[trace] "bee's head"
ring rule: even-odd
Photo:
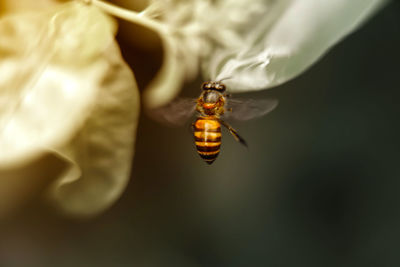
[[[223,92],[226,90],[226,86],[220,82],[210,81],[206,81],[208,82],[204,82],[201,87],[204,90],[215,90],[222,93]]]

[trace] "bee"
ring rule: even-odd
[[[159,109],[153,110],[152,114],[155,119],[170,124],[178,125],[185,121],[196,111],[198,116],[192,125],[194,140],[197,151],[200,156],[206,163],[211,164],[215,161],[220,152],[221,142],[221,125],[227,128],[227,129],[238,142],[247,147],[246,141],[238,134],[236,130],[227,123],[225,119],[247,120],[264,115],[273,110],[277,106],[278,101],[274,99],[263,99],[259,100],[245,99],[232,99],[230,94],[226,94],[226,86],[220,81],[206,81],[201,86],[202,91],[198,99],[179,98],[168,105]]]

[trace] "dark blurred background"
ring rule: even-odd
[[[393,2],[358,31],[339,44],[307,72],[280,87],[258,93],[243,95],[254,98],[274,97],[280,99],[280,107],[264,118],[233,125],[247,140],[250,147],[248,151],[237,143],[224,131],[222,153],[210,167],[197,156],[189,129],[168,128],[153,121],[142,114],[138,131],[136,152],[130,184],[121,198],[111,209],[94,219],[85,221],[70,220],[58,215],[37,198],[0,224],[0,266],[249,266],[400,266],[400,105],[400,2]],[[125,57],[134,65],[139,61],[151,60],[151,55],[133,56],[135,50],[120,37]],[[198,82],[187,86],[184,94],[198,95]],[[144,76],[145,67],[136,71],[138,78]]]

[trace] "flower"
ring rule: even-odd
[[[353,1],[341,0],[254,0],[250,2],[245,0],[172,0],[168,1],[153,0],[140,12],[124,18],[130,19],[157,32],[163,41],[165,54],[164,65],[154,83],[145,93],[145,103],[152,108],[169,102],[175,97],[185,78],[190,79],[197,73],[199,68],[204,79],[218,80],[228,78],[225,83],[231,92],[242,92],[265,89],[279,85],[295,77],[307,69],[335,44],[358,27],[388,1],[382,0],[357,0]],[[122,1],[125,6],[134,8],[135,1]],[[93,0],[94,5],[102,2]],[[111,12],[118,16],[118,12]]]
[[[96,215],[112,205],[122,193],[128,180],[134,144],[139,109],[138,92],[134,76],[122,59],[115,38],[116,24],[109,15],[113,15],[154,31],[161,38],[164,51],[163,65],[144,93],[144,104],[151,109],[166,104],[177,95],[185,80],[193,79],[200,73],[207,79],[218,80],[229,78],[225,82],[231,92],[239,92],[266,89],[283,83],[303,72],[335,44],[359,26],[384,4],[385,0],[288,0],[284,1],[272,0],[185,0],[121,1],[132,10],[121,8],[100,0],[75,1],[56,5],[50,0],[42,1],[54,7],[49,9],[4,16],[0,21],[0,69],[2,74],[0,82],[0,177],[5,181],[15,180],[17,176],[32,182],[46,175],[52,182],[47,195],[61,210],[71,215],[84,216]],[[142,5],[140,11],[131,11],[136,8],[138,3]]]
[[[0,176],[4,182],[23,178],[24,182],[40,181],[42,175],[53,183],[49,191],[49,196],[58,207],[65,212],[85,216],[96,214],[105,209],[119,197],[126,185],[129,175],[139,109],[138,92],[133,74],[123,61],[114,38],[116,23],[94,6],[88,6],[75,2],[70,2],[49,10],[6,16],[0,20],[0,33],[2,37],[0,44],[0,69],[2,73],[0,80],[0,100],[1,104],[0,119]],[[58,165],[59,170],[53,172],[52,165]]]

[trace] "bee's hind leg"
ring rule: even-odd
[[[235,139],[235,140],[239,142],[243,145],[247,147],[248,147],[248,145],[246,141],[237,133],[235,129],[234,129],[227,123],[221,120],[219,120],[222,125],[226,127],[233,136]]]

